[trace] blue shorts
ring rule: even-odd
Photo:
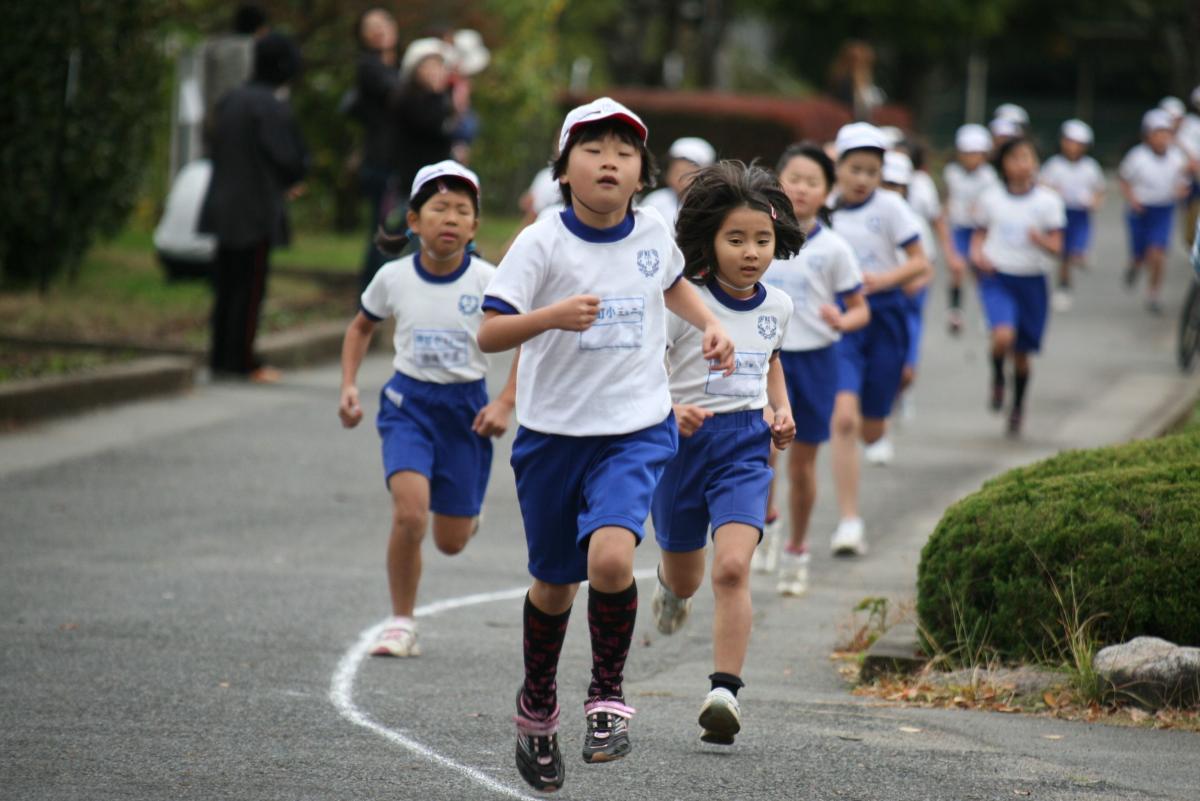
[[[826,347],[804,351],[780,351],[780,361],[796,426],[795,439],[800,442],[817,445],[830,439],[830,425],[837,388],[838,368],[837,347],[835,343]]]
[[[662,550],[672,552],[691,552],[707,546],[709,527],[714,531],[729,523],[743,523],[762,531],[765,521],[768,493],[773,476],[768,460],[771,440],[770,430],[760,409],[713,415],[692,436],[681,438],[678,452],[668,465],[654,495],[652,508],[656,539]]]
[[[1035,353],[1039,352],[1048,316],[1048,296],[1047,281],[1045,275],[1014,275],[997,272],[993,274],[980,274],[978,283],[981,301],[991,330],[1001,326],[1014,328],[1016,332],[1015,351],[1022,353]]]
[[[906,318],[909,337],[909,344],[905,363],[906,367],[915,368],[919,361],[921,340],[923,331],[923,315],[928,295],[929,287],[925,286],[907,298]]]
[[[554,584],[570,584],[586,580],[588,537],[600,527],[615,526],[630,530],[640,544],[655,490],[664,469],[678,449],[678,429],[673,412],[661,423],[628,434],[575,437],[542,433],[520,426],[513,444],[511,462],[515,474],[517,493],[525,529],[528,552],[528,570],[535,579]]]
[[[859,396],[862,417],[874,419],[886,419],[890,413],[899,388],[903,369],[909,350],[909,335],[906,303],[898,302],[871,306],[871,321],[865,328],[844,335],[837,345],[838,353],[838,392],[852,392]]]
[[[957,254],[966,261],[970,262],[970,242],[975,229],[971,227],[954,226],[951,231],[952,237],[952,243]]]
[[[1173,204],[1164,206],[1145,206],[1142,214],[1136,214],[1131,210],[1127,210],[1126,217],[1130,233],[1130,243],[1133,256],[1136,261],[1143,259],[1147,250],[1151,248],[1166,249],[1169,242],[1175,208]]]
[[[1091,212],[1085,209],[1067,209],[1064,236],[1063,252],[1068,257],[1080,257],[1086,255],[1090,245],[1091,235]]]
[[[471,430],[475,417],[488,402],[485,381],[450,384],[434,384],[396,373],[381,391],[377,428],[381,438],[385,481],[399,471],[413,471],[426,477],[430,483],[430,508],[435,514],[471,517],[479,515],[490,474],[492,455],[492,442]]]

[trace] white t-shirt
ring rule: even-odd
[[[998,271],[1013,275],[1039,275],[1053,270],[1057,264],[1056,257],[1031,241],[1029,234],[1032,228],[1047,232],[1064,228],[1066,224],[1064,203],[1057,193],[1043,186],[1038,185],[1024,194],[1013,194],[1002,186],[992,187],[981,196],[977,204],[977,227],[988,229],[982,251]]]
[[[663,356],[666,346],[666,311],[663,295],[682,275],[684,259],[661,217],[653,209],[639,208],[619,226],[601,232],[581,224],[570,208],[558,216],[537,221],[521,232],[506,255],[486,293],[490,304],[498,300],[506,312],[527,313],[581,293],[601,297],[600,315],[586,331],[549,330],[525,342],[521,348],[517,386],[517,417],[522,426],[544,433],[574,436],[627,434],[664,421],[671,407]]]
[[[1192,113],[1184,117],[1176,133],[1176,142],[1192,160],[1200,160],[1200,115]]]
[[[968,173],[959,162],[951,162],[944,168],[943,177],[947,191],[946,203],[948,221],[952,227],[973,227],[976,215],[974,204],[986,189],[1001,184],[992,165],[985,163]]]
[[[783,291],[760,283],[753,297],[745,300],[734,298],[717,285],[712,284],[698,288],[706,305],[721,321],[735,345],[735,372],[727,377],[720,371],[712,371],[702,352],[702,333],[677,316],[669,313],[667,335],[667,363],[671,396],[674,403],[696,405],[716,413],[761,409],[768,405],[767,374],[770,359],[782,346],[793,310],[792,301]]]
[[[1118,170],[1119,176],[1129,183],[1135,201],[1145,206],[1163,206],[1172,205],[1178,200],[1181,188],[1187,184],[1189,163],[1186,154],[1176,145],[1170,145],[1163,155],[1157,155],[1147,144],[1143,143],[1132,148],[1121,162]]]
[[[532,211],[536,217],[540,217],[543,213],[556,205],[561,212],[562,206],[561,184],[553,178],[553,171],[551,167],[545,167],[538,172],[533,179],[528,190],[530,196]]]
[[[897,250],[920,240],[920,227],[917,215],[899,194],[885,190],[877,190],[861,204],[852,206],[841,206],[832,212],[833,228],[853,247],[861,272],[876,274],[890,271],[908,259],[897,257]],[[890,291],[872,295],[871,302],[887,302],[884,297],[891,296]],[[894,291],[898,301],[899,290]]]
[[[675,192],[669,187],[663,187],[649,193],[642,198],[638,205],[656,209],[668,225],[669,229],[673,230],[679,211],[679,199]]]
[[[361,296],[361,309],[376,322],[392,315],[396,319],[394,367],[397,371],[417,380],[441,384],[469,382],[484,378],[487,370],[486,357],[478,347],[477,334],[482,318],[483,293],[496,271],[495,266],[478,257],[469,255],[455,272],[445,276],[432,275],[420,265],[420,252],[383,264]]]
[[[823,348],[839,340],[842,334],[828,326],[820,316],[819,309],[824,304],[836,305],[838,296],[862,288],[862,275],[854,251],[841,235],[818,224],[809,235],[805,244],[795,256],[785,260],[775,259],[764,275],[763,282],[786,293],[792,300],[794,311],[784,339],[783,350],[802,351]]]
[[[1090,210],[1099,195],[1104,191],[1105,185],[1104,175],[1097,161],[1086,154],[1073,162],[1059,153],[1047,159],[1040,172],[1040,181],[1060,195],[1068,209],[1081,210]]]
[[[924,219],[931,222],[937,219],[943,213],[937,188],[931,176],[923,170],[914,170],[908,189],[908,200],[913,209]]]

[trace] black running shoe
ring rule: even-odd
[[[541,721],[525,716],[520,691],[517,697],[518,714],[514,717],[517,727],[515,759],[517,768],[524,780],[537,791],[548,793],[562,788],[565,778],[565,767],[559,747],[557,734],[558,716],[557,706],[550,720]]]
[[[587,725],[582,753],[583,760],[588,763],[597,763],[617,760],[627,755],[631,749],[628,733],[628,720],[636,711],[619,700],[596,700],[585,704],[585,713]]]

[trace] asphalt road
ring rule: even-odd
[[[453,560],[428,551],[421,594],[423,656],[405,661],[362,658],[361,636],[388,611],[383,559],[389,513],[372,426],[345,433],[336,422],[336,367],[293,372],[276,388],[207,383],[185,397],[134,404],[0,437],[0,799],[485,799],[529,796],[512,765],[511,701],[521,673],[519,598],[528,578],[508,452],[511,434],[499,443],[483,532]],[[710,668],[711,595],[702,590],[692,622],[671,639],[657,635],[649,618],[650,581],[641,581],[643,609],[627,671],[634,751],[623,763],[587,767],[577,757],[589,660],[583,621],[573,622],[560,671],[568,799],[1179,799],[1200,796],[1200,740],[1193,734],[1071,723],[1030,716],[900,708],[852,697],[829,659],[856,601],[870,594],[911,602],[919,550],[944,506],[1000,470],[1069,447],[1121,440],[1143,429],[1167,402],[1197,385],[1176,374],[1171,350],[1174,319],[1188,277],[1181,253],[1173,256],[1167,318],[1154,319],[1118,284],[1125,236],[1111,207],[1099,227],[1096,267],[1080,279],[1076,309],[1055,319],[1032,383],[1026,438],[1014,443],[1002,438],[1003,421],[986,413],[987,358],[976,311],[961,341],[943,335],[940,291],[931,306],[916,420],[897,433],[897,463],[865,473],[864,510],[872,552],[861,561],[834,563],[825,548],[836,519],[826,465],[814,527],[813,589],[804,600],[778,599],[771,580],[755,577],[755,627],[742,696],[745,729],[732,749],[702,745],[695,720]],[[371,399],[390,371],[387,358],[373,357],[363,371],[362,392]],[[638,569],[651,574],[657,550],[651,541],[638,550]],[[507,365],[497,361],[492,376],[497,387]]]

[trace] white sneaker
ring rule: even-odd
[[[894,446],[886,435],[875,442],[865,446],[863,454],[868,464],[879,466],[887,466],[891,464],[895,457],[895,453]]]
[[[782,518],[778,516],[773,520],[764,525],[762,540],[754,550],[751,561],[751,571],[762,574],[769,574],[775,572],[779,562],[779,557],[782,546]]]
[[[867,544],[865,540],[863,521],[859,518],[847,518],[840,521],[831,541],[831,548],[834,556],[864,556],[867,552]]]
[[[1052,296],[1052,307],[1055,312],[1069,312],[1073,306],[1073,299],[1071,293],[1067,290],[1059,288],[1055,290]]]
[[[383,631],[371,651],[371,655],[403,658],[420,656],[420,649],[417,640],[417,630],[415,622],[409,621],[392,621]]]
[[[682,627],[690,615],[692,604],[692,598],[681,598],[677,596],[658,578],[652,601],[652,610],[658,631],[666,636],[672,634]]]
[[[725,745],[732,745],[736,734],[741,730],[740,708],[737,698],[727,689],[722,687],[710,690],[702,706],[699,717],[699,723],[703,730],[701,737],[702,742]]]
[[[798,597],[803,595],[807,592],[810,557],[807,552],[797,554],[785,551],[781,558],[777,588],[777,592],[782,596]]]

